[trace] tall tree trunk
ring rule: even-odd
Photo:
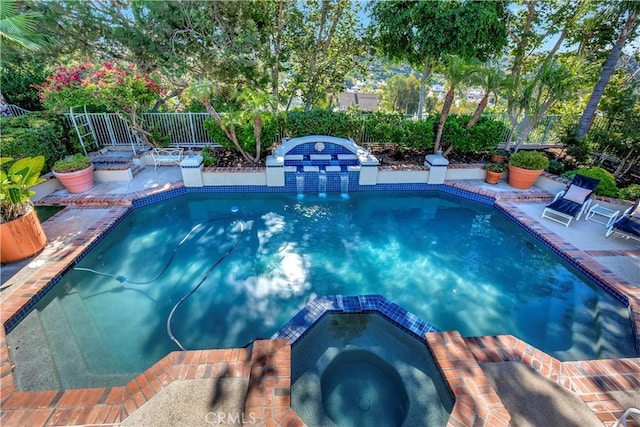
[[[624,175],[624,168],[626,163],[628,162],[634,151],[633,147],[627,154],[624,159],[622,159],[613,174],[614,177],[619,178]],[[630,168],[626,170],[628,171]]]
[[[445,123],[450,110],[451,105],[452,105],[455,93],[455,90],[452,86],[448,91],[445,97],[444,103],[440,117],[437,130],[436,137],[434,145],[434,153],[436,153],[440,147],[440,143]]]
[[[481,116],[488,103],[489,95],[489,93],[485,93],[478,105],[476,109],[466,126],[467,129],[471,128],[479,119]]]
[[[420,83],[420,88],[418,109],[418,113],[417,115],[419,119],[422,119],[425,102],[426,89],[426,85],[431,73],[430,61],[429,58],[425,58],[423,71]]]
[[[256,115],[253,119],[253,124],[254,136],[256,143],[256,154],[254,159],[257,163],[261,156],[261,139],[262,123],[262,119],[260,115]]]
[[[224,132],[227,137],[246,160],[250,162],[254,162],[254,160],[249,154],[244,151],[237,140],[237,135],[236,137],[235,131],[230,131],[216,111],[207,99],[201,99],[202,102],[207,112]]]
[[[614,46],[611,51],[603,68],[600,76],[594,88],[587,104],[580,119],[577,131],[577,136],[582,137],[588,132],[594,119],[597,107],[607,85],[614,71],[623,48],[628,38],[634,31],[638,23],[636,10],[631,10],[623,28]]]
[[[272,94],[276,100],[278,99],[279,93],[279,83],[280,63],[280,59],[282,47],[282,33],[284,25],[284,21],[285,1],[278,1],[277,19],[276,34],[272,35],[273,39],[274,63],[271,70],[272,86]]]

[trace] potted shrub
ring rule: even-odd
[[[506,166],[502,163],[489,163],[484,166],[484,168],[487,172],[487,175],[485,181],[490,184],[497,184],[499,179],[506,170]]]
[[[504,163],[508,154],[509,153],[505,150],[498,149],[491,151],[491,162],[494,163]]]
[[[518,151],[510,156],[508,171],[509,169],[508,179],[509,185],[515,188],[522,189],[527,189],[532,186],[544,170],[548,167],[549,161],[545,155],[536,151]]]
[[[30,257],[42,250],[47,242],[45,235],[30,198],[36,193],[29,188],[45,180],[39,177],[46,160],[42,156],[36,157],[25,157],[14,162],[7,171],[0,170],[0,257],[2,263],[16,262]],[[1,157],[0,165],[4,165],[13,161],[11,157]]]
[[[68,157],[55,163],[53,167],[53,173],[60,181],[70,193],[80,193],[90,190],[94,185],[93,172],[94,168],[89,158],[81,154]]]

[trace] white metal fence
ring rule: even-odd
[[[146,129],[152,129],[164,136],[169,136],[169,146],[187,146],[194,147],[219,144],[211,138],[204,127],[204,121],[210,116],[206,113],[142,113],[141,118]],[[138,142],[125,120],[115,113],[89,113],[85,116],[92,124],[98,146],[129,146]],[[538,146],[559,144],[559,140],[566,117],[558,115],[549,115],[536,126],[527,139],[526,144]],[[394,141],[376,141],[370,137],[365,126],[360,134],[358,144],[368,144]],[[488,115],[493,118],[504,122],[508,127],[510,118],[506,115]],[[527,122],[525,118],[515,129],[513,138],[515,142],[520,128]],[[502,137],[502,141],[496,141],[497,146],[505,142],[508,137],[508,130]],[[278,135],[276,143],[280,140],[283,135]]]

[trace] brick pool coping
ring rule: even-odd
[[[291,349],[288,340],[256,340],[251,349],[224,349],[178,352],[171,353],[122,387],[22,392],[16,390],[5,329],[0,327],[0,423],[4,426],[115,424],[121,422],[174,381],[210,378],[250,378],[245,404],[245,414],[252,414],[262,426],[305,425],[290,406],[290,367]],[[424,334],[428,345],[448,384],[455,402],[448,426],[488,425],[493,426],[508,426],[510,416],[480,367],[479,362],[521,361],[549,379],[576,393],[605,425],[611,425],[625,411],[609,393],[616,391],[640,389],[640,358],[561,362],[511,335],[462,338],[457,331]],[[19,312],[30,308],[32,297],[45,290],[50,281],[68,269],[75,258],[94,245],[101,235],[125,216],[134,200],[184,187],[180,181],[154,189],[127,194],[96,195],[48,196],[48,204],[72,205],[87,208],[109,208],[94,226],[78,235],[65,250],[56,252],[55,258],[36,271],[3,303],[0,318],[4,325]],[[450,181],[444,185],[489,197],[495,200],[496,207],[534,233],[547,245],[579,265],[586,274],[605,284],[608,291],[628,301],[638,345],[640,326],[640,290],[594,261],[588,253],[579,250],[554,234],[518,208],[515,202],[548,200],[551,196],[543,191],[512,191],[499,193],[479,188],[463,181]]]

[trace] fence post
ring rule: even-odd
[[[191,135],[192,139],[192,143],[196,143],[195,130],[194,124],[193,121],[192,112],[189,112],[189,119]]]
[[[107,128],[112,147],[116,145],[116,141],[115,134],[113,130],[112,125],[110,118],[110,114],[104,113],[103,114]]]
[[[540,142],[541,146],[546,144],[546,140],[552,124],[556,116],[555,115],[551,115],[547,117],[547,123]]]

